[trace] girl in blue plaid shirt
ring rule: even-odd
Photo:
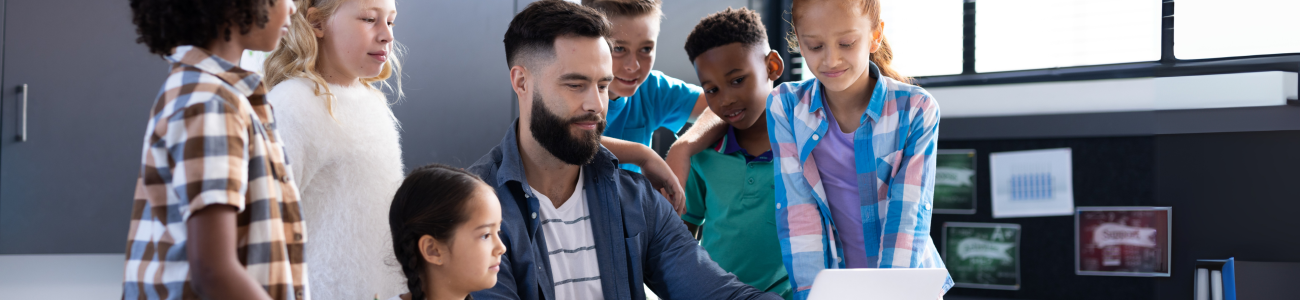
[[[928,93],[891,68],[892,53],[883,33],[885,24],[880,17],[881,6],[878,0],[835,1],[795,0],[791,10],[794,28],[789,41],[799,49],[816,79],[780,85],[769,97],[768,110],[770,138],[779,167],[776,172],[776,205],[777,231],[796,299],[806,299],[816,274],[826,268],[945,268],[929,235],[939,114],[938,104]],[[950,279],[934,288],[945,292],[953,283]]]

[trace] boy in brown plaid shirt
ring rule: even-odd
[[[125,265],[124,299],[309,299],[302,253],[305,235],[297,188],[293,182],[259,74],[238,68],[239,59],[245,50],[272,51],[287,30],[294,7],[292,0],[130,0],[140,41],[173,65],[153,108],[144,139],[141,171],[136,190]]]

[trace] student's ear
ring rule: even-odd
[[[876,27],[876,30],[872,30],[872,43],[869,50],[869,53],[874,53],[878,51],[882,44],[884,40],[883,33],[885,29],[885,21],[880,21]]]
[[[307,21],[310,25],[316,38],[323,38],[325,34],[323,27],[325,22],[324,17],[317,15],[321,12],[315,7],[310,7],[305,14]]]
[[[768,77],[769,81],[775,81],[783,74],[784,70],[784,61],[776,50],[771,50],[765,58],[765,65],[767,69]]]
[[[421,254],[424,260],[429,263],[440,266],[445,264],[447,250],[444,244],[429,235],[424,235],[419,239],[418,246]]]

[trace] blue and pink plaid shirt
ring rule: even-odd
[[[861,200],[862,224],[850,224],[862,227],[869,267],[879,268],[946,268],[930,235],[939,115],[938,103],[923,89],[882,76],[873,63],[870,67],[871,76],[878,78],[860,127],[853,132],[855,163]],[[826,194],[812,150],[828,130],[822,87],[817,79],[779,85],[768,98],[768,123],[773,152],[776,157],[776,224],[785,263],[797,300],[807,299],[816,275],[823,269],[845,268],[843,248],[826,201]],[[953,286],[950,276],[941,288],[945,291]]]

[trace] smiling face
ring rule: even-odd
[[[782,73],[779,56],[769,50],[765,52],[761,49],[739,43],[732,43],[707,50],[696,57],[694,64],[710,109],[733,127],[743,130],[753,126],[764,114],[767,96],[771,93],[773,81]]]
[[[554,157],[571,165],[583,165],[590,161],[599,147],[601,134],[604,130],[608,88],[613,76],[610,72],[611,59],[608,45],[603,38],[561,36],[554,41],[554,58],[548,62],[539,62],[526,78],[532,78],[532,90],[530,95],[520,95],[520,97],[529,97],[529,101],[521,101],[521,117],[521,124],[528,124],[532,137]]]
[[[273,51],[277,46],[281,38],[288,33],[291,24],[290,17],[296,10],[296,6],[293,0],[278,0],[267,9],[267,22],[263,27],[253,26],[248,34],[244,34],[237,37],[239,41],[245,48],[260,51]]]
[[[434,274],[432,278],[436,278],[443,288],[463,288],[465,293],[491,288],[495,285],[500,266],[501,256],[507,251],[499,236],[502,221],[500,203],[494,191],[486,185],[480,185],[465,207],[468,220],[457,227],[448,243],[438,243],[439,250],[447,252],[440,253],[442,265],[436,268],[441,274]]]
[[[323,73],[348,79],[376,77],[380,75],[391,53],[393,40],[393,25],[397,14],[394,0],[352,0],[341,4],[332,16],[319,24],[314,24],[316,36],[320,42],[320,50],[318,66]]]
[[[818,80],[830,91],[843,91],[856,84],[865,86],[868,81],[864,76],[868,76],[870,55],[879,48],[883,25],[862,15],[862,8],[856,5],[826,1],[818,1],[801,8],[795,26],[800,52]]]
[[[651,13],[638,16],[624,16],[608,18],[612,25],[611,38],[611,52],[613,60],[613,73],[616,78],[610,88],[612,96],[623,97],[632,96],[651,70],[653,66],[656,53],[655,49],[660,28],[660,16],[656,13]]]

